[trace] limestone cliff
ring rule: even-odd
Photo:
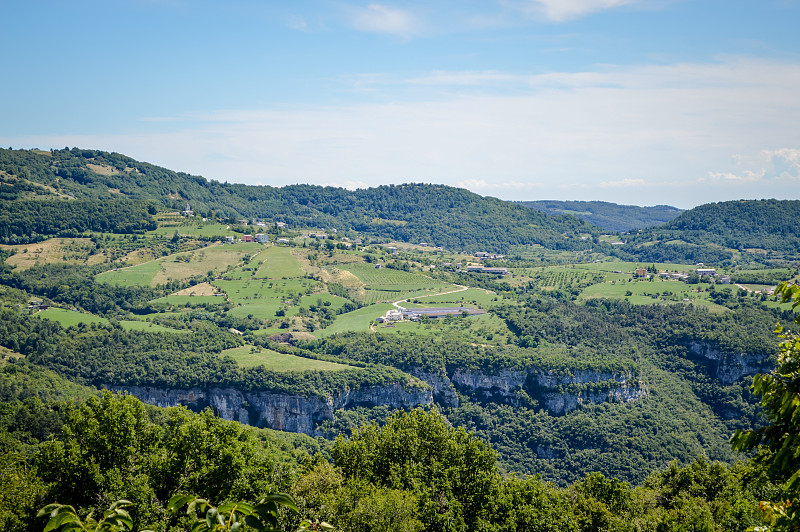
[[[446,406],[456,406],[458,399],[453,392],[453,388],[483,401],[503,402],[514,405],[519,403],[516,393],[524,392],[538,401],[553,414],[563,414],[575,409],[581,404],[589,403],[634,401],[646,396],[648,392],[647,387],[629,372],[617,373],[587,370],[578,370],[568,373],[560,373],[539,369],[503,369],[495,373],[488,373],[456,369],[449,376],[427,373],[418,369],[410,372],[431,385],[437,402]]]
[[[316,425],[324,421],[334,419],[336,410],[360,406],[370,407],[383,405],[407,409],[433,403],[432,389],[427,386],[408,386],[397,382],[388,385],[367,387],[355,390],[344,390],[326,397],[293,395],[263,391],[247,392],[232,388],[216,388],[165,389],[139,386],[113,387],[115,391],[126,391],[147,403],[162,407],[181,405],[197,410],[210,406],[223,418],[260,427],[317,435]]]
[[[722,351],[708,342],[692,341],[688,347],[691,352],[712,362],[712,374],[724,384],[728,385],[737,381],[742,377],[768,371],[770,367],[770,357],[766,354],[750,355]]]

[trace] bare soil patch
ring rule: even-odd
[[[217,288],[208,283],[201,283],[196,285],[186,288],[174,293],[173,295],[204,296],[212,296],[220,292]]]
[[[87,163],[87,167],[95,173],[101,175],[109,176],[118,173],[118,172],[114,167],[106,165]]]

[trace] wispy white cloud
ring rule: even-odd
[[[636,187],[646,186],[648,182],[640,178],[636,179],[628,178],[614,181],[601,181],[598,185],[598,187],[603,188]]]
[[[800,86],[800,64],[728,58],[716,63],[604,68],[582,73],[555,73],[539,76],[516,76],[499,72],[433,73],[430,79],[456,78],[482,84],[479,91],[456,90],[450,81],[440,86],[410,83],[416,90],[427,89],[425,101],[402,97],[401,82],[382,79],[374,85],[385,95],[384,102],[338,106],[222,111],[177,117],[173,123],[153,124],[156,133],[133,135],[52,136],[16,137],[0,136],[0,145],[23,147],[82,146],[121,152],[154,163],[220,180],[278,185],[300,182],[354,186],[417,181],[451,184],[507,199],[595,199],[640,204],[671,203],[679,206],[744,197],[786,196],[800,177],[800,138],[797,133],[800,113],[795,87]],[[491,84],[501,78],[519,90]],[[744,154],[733,161],[732,154]]]
[[[773,181],[787,181],[800,180],[800,149],[790,148],[782,148],[773,150],[761,150],[755,155],[748,155],[738,154],[734,156],[735,167],[732,171],[714,172],[709,172],[708,181],[715,183],[751,183]]]
[[[527,191],[545,187],[540,183],[533,182],[513,181],[491,182],[484,179],[466,179],[456,183],[459,187],[478,192],[480,191],[515,190],[519,191],[523,190]]]
[[[616,8],[623,6],[637,3],[643,0],[529,0],[516,4],[522,9],[530,13],[534,13],[554,22],[561,22],[582,17],[593,13]]]
[[[306,21],[303,17],[296,15],[292,15],[287,18],[286,24],[289,28],[302,31],[307,29],[308,25]]]
[[[394,35],[406,38],[414,36],[421,30],[422,22],[419,17],[410,11],[376,3],[372,3],[364,7],[350,7],[351,23],[356,30],[368,32]]]

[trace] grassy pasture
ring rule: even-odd
[[[108,323],[107,319],[96,315],[58,308],[51,308],[37,312],[36,316],[44,319],[48,319],[59,322],[63,327],[68,327],[84,323],[88,324],[95,323]]]
[[[209,238],[231,236],[241,237],[238,234],[230,230],[227,225],[216,223],[193,223],[189,222],[185,223],[164,225],[154,230],[147,233],[149,235],[170,238],[174,235],[176,229],[181,236],[188,236],[202,238]]]
[[[453,304],[476,305],[482,307],[489,307],[499,302],[493,300],[498,297],[496,294],[480,289],[470,288],[469,289],[442,295],[424,296],[412,297],[410,301],[416,303],[421,306],[440,306],[443,304]]]
[[[299,293],[316,290],[321,286],[319,282],[309,279],[293,279],[278,281],[263,279],[241,279],[237,280],[216,280],[212,284],[225,292],[230,300],[239,303],[245,303],[253,300],[272,299],[287,300]]]
[[[354,369],[354,366],[300,357],[282,353],[258,347],[243,346],[222,351],[221,355],[231,356],[241,367],[254,367],[263,365],[266,369],[275,371],[286,372],[313,371],[339,371],[347,369]]]
[[[302,268],[300,261],[292,254],[293,248],[278,246],[270,246],[258,255],[258,259],[263,261],[255,274],[255,278],[278,280],[276,279],[304,277],[305,273]]]
[[[218,273],[240,262],[244,256],[254,251],[254,244],[234,244],[232,245],[214,245],[189,252],[183,252],[175,254],[135,266],[104,272],[97,276],[98,281],[125,286],[153,286],[173,280],[185,280],[197,275],[205,275],[209,270]]]
[[[328,306],[331,310],[336,310],[342,307],[347,300],[344,298],[330,294],[326,292],[321,293],[316,293],[302,296],[299,306],[294,308],[316,306],[320,303],[331,302]]]
[[[179,295],[173,294],[151,301],[154,303],[165,303],[169,305],[179,307],[177,306],[194,307],[192,306],[211,304],[209,305],[222,304],[226,302],[226,298],[217,296],[207,296]]]
[[[0,245],[0,249],[10,249],[16,252],[4,262],[20,270],[24,270],[39,264],[62,263],[77,263],[81,264],[89,262],[105,260],[105,255],[101,253],[89,256],[95,245],[87,238],[50,238],[50,239],[30,244],[12,245]]]
[[[272,246],[261,248],[257,254],[251,258],[249,262],[230,271],[225,274],[225,279],[260,279],[279,280],[301,278],[306,276],[300,262],[292,253],[293,249],[284,247]]]
[[[119,286],[150,286],[152,281],[155,276],[161,269],[161,264],[157,261],[152,261],[131,267],[111,270],[99,274],[95,277],[98,281]]]
[[[161,325],[145,321],[125,320],[120,321],[120,326],[124,329],[130,331],[138,331],[162,333],[173,333],[184,334],[190,332],[189,330],[182,330],[165,327]]]
[[[606,282],[587,287],[579,296],[577,300],[584,300],[594,298],[625,299],[631,303],[639,305],[652,304],[669,304],[680,303],[687,299],[693,304],[703,306],[715,311],[725,311],[725,307],[718,305],[708,299],[708,292],[696,292],[697,287],[704,288],[708,285],[689,285],[679,281],[666,281],[657,279],[651,282],[647,281],[637,281],[621,283]]]
[[[244,318],[252,316],[252,318],[269,320],[276,318],[276,312],[283,306],[283,302],[277,298],[270,300],[262,300],[241,304],[227,312],[228,314],[237,318]],[[287,315],[291,315],[289,311],[287,309]]]
[[[349,313],[343,314],[337,317],[333,324],[326,328],[314,332],[315,336],[322,337],[329,336],[338,333],[352,331],[367,331],[371,322],[378,317],[384,315],[386,311],[395,308],[390,304],[385,304],[370,305]]]
[[[286,280],[252,279],[220,280],[212,283],[225,292],[230,301],[239,305],[229,311],[233,317],[246,317],[250,315],[260,319],[272,319],[277,317],[276,312],[282,307],[287,306],[286,317],[296,316],[300,306],[308,307],[315,304],[318,299],[331,302],[331,307],[335,309],[344,304],[345,300],[324,292],[307,294],[308,291],[315,291],[321,288],[321,284],[314,280],[303,278],[295,278]],[[297,304],[286,305],[285,301],[294,301],[298,293],[301,295]]]

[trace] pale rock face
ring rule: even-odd
[[[648,395],[648,389],[642,382],[632,382],[621,386],[612,388],[604,392],[582,392],[577,394],[567,393],[549,393],[543,394],[545,405],[549,412],[556,415],[564,414],[575,409],[580,405],[589,403],[598,404],[604,402],[625,403],[642,399]]]
[[[427,383],[432,388],[434,400],[439,404],[449,407],[456,407],[460,404],[454,388],[453,383],[446,375],[441,375],[437,373],[424,372],[421,368],[413,368],[409,373],[415,377]]]
[[[482,390],[491,391],[505,397],[510,397],[514,391],[524,385],[528,374],[524,371],[507,369],[503,369],[495,375],[491,375],[477,372],[476,373],[464,371],[457,369],[451,377],[453,384],[458,388],[469,388],[475,390]]]
[[[553,414],[558,415],[572,411],[582,404],[598,403],[606,401],[620,403],[638,400],[648,395],[647,387],[629,374],[581,370],[566,374],[556,374],[552,371],[505,369],[493,374],[456,369],[451,376],[427,372],[417,368],[410,373],[428,385],[415,387],[396,383],[353,390],[344,390],[326,397],[293,395],[263,391],[247,392],[228,387],[193,388],[181,390],[139,386],[113,387],[117,391],[125,391],[148,403],[162,407],[182,405],[198,410],[210,406],[222,418],[256,426],[315,435],[320,433],[315,429],[321,422],[334,420],[336,411],[359,406],[368,407],[387,405],[391,407],[408,409],[432,404],[434,400],[444,406],[458,406],[459,401],[455,390],[475,393],[480,396],[513,404],[518,403],[516,391],[525,390]],[[606,383],[604,391],[580,391],[573,393],[562,391],[559,387],[590,383]]]
[[[714,362],[714,376],[724,384],[731,384],[746,376],[768,371],[768,367],[769,355],[746,355],[739,353],[733,353],[723,352],[708,343],[693,341],[689,345],[690,352]]]
[[[635,380],[631,373],[617,373],[580,370],[567,374],[557,374],[553,371],[541,370],[524,370],[504,369],[494,374],[456,369],[450,377],[428,374],[418,369],[413,374],[433,387],[437,402],[450,406],[441,400],[442,395],[448,397],[453,387],[464,392],[470,392],[489,400],[497,400],[514,405],[519,403],[515,394],[518,390],[524,390],[533,397],[540,399],[543,405],[553,414],[560,415],[576,409],[581,404],[598,403],[606,401],[620,403],[634,401],[647,396],[649,390],[642,382]],[[570,393],[557,389],[562,386],[588,384],[589,383],[606,383],[606,390],[597,392],[585,391]],[[454,399],[448,399],[452,405]],[[454,397],[456,406],[458,398]]]
[[[370,407],[384,405],[407,409],[431,404],[433,400],[432,388],[426,387],[416,387],[408,388],[399,383],[393,383],[388,385],[369,387],[357,390],[344,390],[336,395],[325,398],[315,396],[309,397],[267,392],[245,392],[232,388],[193,388],[185,390],[135,386],[114,387],[114,391],[126,391],[147,403],[162,407],[184,405],[198,410],[210,405],[222,418],[256,426],[312,435],[317,435],[316,425],[327,420],[333,420],[337,409],[359,406]]]

